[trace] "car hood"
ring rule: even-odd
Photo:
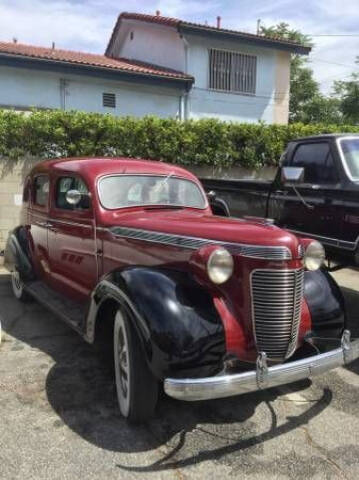
[[[268,246],[286,246],[291,250],[293,258],[297,257],[299,241],[293,234],[259,219],[246,219],[222,217],[187,209],[172,210],[153,209],[127,213],[123,212],[114,212],[111,216],[111,227],[122,227],[189,237],[219,241],[225,243],[235,243]]]

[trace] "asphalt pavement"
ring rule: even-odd
[[[166,397],[161,398],[155,418],[144,426],[130,427],[118,413],[111,371],[100,360],[90,345],[37,303],[21,304],[12,297],[8,275],[2,274],[0,278],[0,313],[3,331],[3,340],[0,346],[0,480],[115,479],[223,479],[227,478],[272,479],[359,479],[359,361],[346,368],[340,368],[314,379],[270,390],[222,400],[191,403],[179,402]],[[334,274],[343,287],[347,303],[352,331],[359,337],[359,271],[346,270]]]

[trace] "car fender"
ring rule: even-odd
[[[23,280],[32,280],[35,276],[34,269],[30,257],[29,238],[26,229],[20,225],[12,231],[9,236],[6,244],[4,258],[4,266],[9,272],[16,270],[19,272]]]
[[[304,296],[308,306],[311,315],[312,329],[315,334],[322,337],[340,337],[343,331],[346,327],[346,315],[343,295],[339,287],[335,281],[325,269],[314,271],[305,271],[304,284]]]
[[[192,375],[200,377],[217,373],[222,367],[222,361],[225,354],[225,340],[223,324],[215,308],[211,294],[195,281],[191,274],[163,268],[131,267],[113,272],[100,281],[93,293],[86,328],[87,341],[95,341],[96,322],[101,322],[98,313],[103,303],[108,299],[115,300],[124,308],[130,312],[129,318],[133,321],[151,370],[157,378],[162,379],[169,375],[180,376]]]

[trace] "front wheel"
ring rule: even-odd
[[[115,374],[117,394],[119,406],[121,413],[130,423],[137,423],[144,422],[152,416],[157,402],[158,390],[158,382],[150,371],[145,359],[138,336],[132,324],[129,315],[122,309],[118,309],[115,316],[114,331],[114,352]]]
[[[24,284],[22,280],[18,271],[15,271],[11,272],[11,281],[13,293],[15,297],[19,300],[23,302],[27,302],[31,300],[31,296],[26,292]]]

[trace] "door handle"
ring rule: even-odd
[[[54,225],[48,222],[46,226],[51,232],[57,232],[58,230]]]
[[[48,222],[43,222],[37,221],[34,223],[38,226],[40,226],[46,228],[48,227]]]

